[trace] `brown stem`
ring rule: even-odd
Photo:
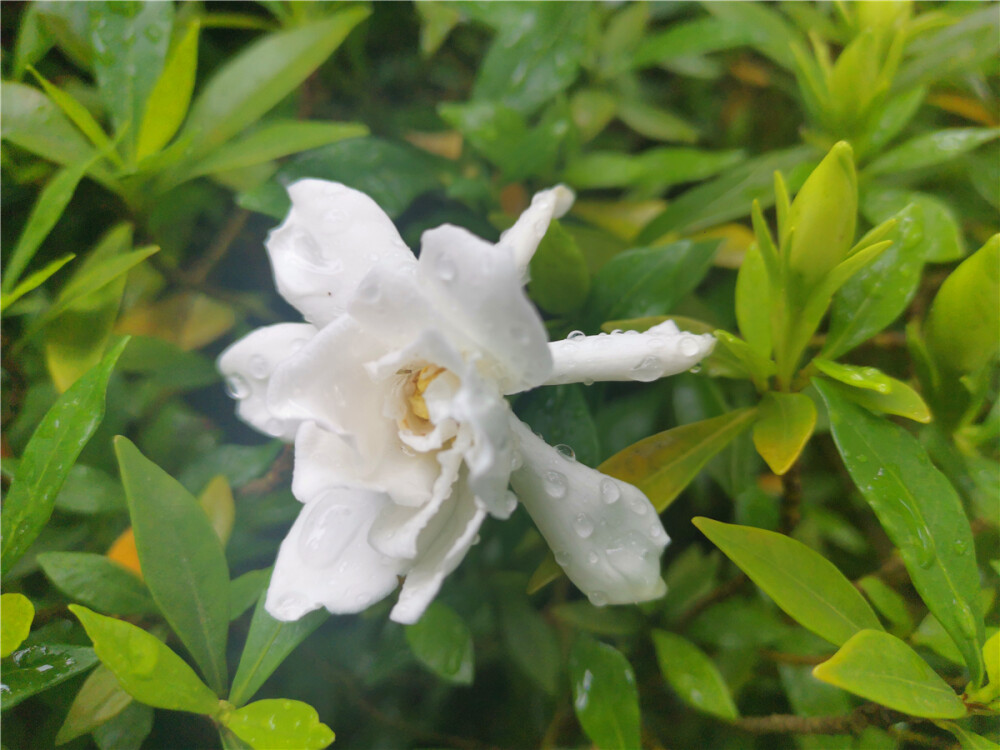
[[[797,525],[801,518],[801,506],[802,498],[801,475],[799,465],[796,461],[781,477],[782,491],[780,513],[780,531],[785,534],[790,533]]]
[[[240,496],[257,495],[262,495],[272,491],[278,487],[287,484],[287,480],[292,471],[294,462],[294,449],[292,444],[286,444],[266,474],[243,485],[238,491]]]
[[[830,658],[833,654],[814,655],[798,654],[765,649],[760,652],[762,656],[772,661],[784,664],[810,666],[817,665],[825,661]]]
[[[809,717],[805,716],[777,714],[768,716],[739,718],[732,723],[737,727],[753,734],[811,734],[826,735],[859,734],[867,727],[872,726],[885,728],[902,721],[923,721],[891,710],[873,703],[868,703],[845,715]]]

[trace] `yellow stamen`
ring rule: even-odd
[[[425,420],[429,420],[429,412],[423,395],[433,380],[446,370],[445,368],[434,365],[427,365],[417,372],[411,381],[414,387],[414,392],[407,397],[409,405],[413,413],[418,417]]]

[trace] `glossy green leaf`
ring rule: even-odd
[[[172,3],[122,3],[121,2],[88,2],[91,41],[94,48],[94,75],[100,94],[117,134],[123,134],[127,152],[131,154],[145,109],[147,100],[163,69],[173,25],[174,9]]]
[[[692,522],[790,616],[806,628],[836,645],[841,645],[858,632],[865,629],[882,630],[877,616],[859,592],[835,566],[819,554],[795,539],[766,530],[723,523],[705,518],[696,518]]]
[[[591,151],[571,162],[563,174],[563,179],[576,189],[586,189],[640,186],[646,187],[648,192],[659,192],[673,185],[705,179],[721,172],[743,160],[745,155],[741,150],[707,151],[698,149],[671,147],[659,147],[635,155],[614,151]]]
[[[899,241],[905,245],[914,245],[907,251],[914,257],[921,257],[928,262],[941,263],[952,262],[965,256],[966,249],[961,228],[953,207],[934,195],[916,191],[870,185],[862,192],[861,211],[874,226],[898,214],[902,225],[903,217],[914,219],[911,224],[897,227],[894,234],[901,235]]]
[[[901,640],[885,632],[873,630],[863,630],[855,635],[830,659],[813,669],[814,677],[859,696],[896,710],[915,716],[930,718],[957,718],[965,715],[966,709],[961,700],[941,677],[915,652]]]
[[[190,135],[194,140],[195,148],[202,153],[221,144],[240,131],[257,120],[290,93],[333,53],[354,27],[368,16],[369,11],[361,7],[349,7],[302,27],[270,34],[258,40],[230,60],[212,76],[200,91],[180,136]]]
[[[154,600],[167,621],[198,663],[211,686],[220,694],[228,682],[225,652],[229,615],[229,578],[227,565],[220,541],[196,499],[174,479],[149,460],[126,438],[115,437],[115,448],[135,536],[136,548],[146,584]]]
[[[119,482],[104,471],[82,464],[76,464],[69,472],[55,501],[55,507],[62,511],[87,515],[123,511],[127,508],[124,493]]]
[[[1000,347],[1000,255],[1000,233],[990,238],[979,250],[964,261],[949,275],[935,297],[926,321],[926,339],[928,350],[938,366],[947,370],[963,373],[975,373],[995,358]]]
[[[5,310],[24,295],[29,293],[40,286],[69,262],[76,258],[75,254],[70,253],[56,259],[45,266],[41,269],[30,274],[19,283],[7,294],[3,294],[0,300],[0,313]]]
[[[582,635],[574,642],[569,659],[569,669],[575,713],[586,734],[599,750],[631,750],[640,747],[640,713],[634,672],[626,657],[613,647]]]
[[[55,739],[56,746],[64,744],[82,735],[90,732],[116,716],[132,702],[133,698],[121,688],[113,672],[105,666],[101,664],[87,677],[73,701]]]
[[[249,571],[230,581],[230,619],[235,620],[256,603],[267,586],[272,572],[270,568]]]
[[[698,422],[670,429],[639,441],[609,458],[598,467],[599,471],[635,485],[646,494],[658,512],[662,512],[696,476],[703,466],[753,423],[757,415],[756,409],[742,409]]]
[[[769,378],[776,372],[775,364],[768,356],[763,356],[747,342],[723,330],[715,330],[714,334],[718,345],[712,353],[736,362],[739,368],[752,380],[759,391],[767,391]]]
[[[923,423],[931,422],[931,413],[921,396],[910,386],[883,373],[875,368],[853,366],[816,358],[812,362],[822,373],[836,382],[831,387],[844,396],[872,411],[898,415]],[[849,386],[845,388],[838,384]]]
[[[584,394],[583,387],[577,384],[568,384],[536,389],[525,394],[518,399],[516,409],[518,416],[524,421],[550,445],[568,445],[574,452],[577,460],[588,466],[595,466],[600,458],[600,445],[598,431]]]
[[[543,309],[554,314],[565,314],[578,309],[585,301],[590,288],[590,272],[575,239],[554,219],[549,226],[530,262],[529,283],[528,290],[533,300]]]
[[[80,162],[58,172],[46,185],[40,194],[25,225],[24,229],[3,270],[3,280],[0,290],[6,293],[11,291],[43,242],[64,212],[90,162]]]
[[[753,440],[758,452],[775,474],[781,475],[788,471],[795,462],[811,436],[816,423],[817,413],[812,400],[803,393],[769,392],[762,401],[759,408],[759,415],[753,429]]]
[[[480,65],[471,98],[478,101],[497,101],[528,116],[573,83],[577,76],[584,47],[587,15],[574,6],[563,4],[538,3],[525,5],[512,10],[510,21],[499,25],[498,32]]]
[[[195,163],[190,169],[184,171],[184,180],[197,176],[244,168],[294,153],[318,148],[340,140],[368,135],[368,128],[362,124],[314,121],[284,121],[270,123],[240,140],[223,145]]]
[[[35,612],[34,607],[29,599],[20,593],[8,593],[0,595],[0,608],[3,614],[0,620],[0,657],[8,657],[15,651],[28,636]]]
[[[927,614],[912,634],[910,639],[913,645],[927,648],[943,659],[956,665],[961,665],[965,662],[963,656],[952,639],[944,629],[939,620],[932,614]]]
[[[948,730],[960,741],[962,750],[1000,750],[1000,745],[993,741],[987,738],[967,730],[952,722],[939,722],[939,726]]]
[[[697,286],[708,272],[717,246],[717,241],[696,242],[685,240],[662,246],[632,249],[616,256],[602,267],[593,281],[587,308],[591,329],[607,320],[640,317],[667,313],[685,296]]]
[[[824,358],[836,359],[865,341],[886,327],[902,314],[912,300],[918,287],[925,258],[923,211],[920,206],[909,206],[893,217],[897,222],[890,234],[885,237],[894,243],[867,267],[862,269],[843,285],[834,298],[827,337],[823,347]]]
[[[169,54],[158,79],[151,90],[146,101],[136,142],[136,159],[140,160],[157,152],[168,143],[182,123],[188,110],[196,78],[199,31],[199,23],[193,22],[188,25],[184,33]]]
[[[226,727],[256,750],[320,750],[330,745],[334,740],[334,733],[326,725],[321,723],[315,709],[306,703],[284,699],[271,699],[254,702],[234,711],[224,719]]]
[[[735,719],[739,715],[727,685],[715,664],[702,650],[686,639],[676,634],[660,630],[653,630],[652,636],[661,672],[676,694],[692,708],[725,719]]]
[[[433,602],[416,624],[405,626],[406,638],[411,650],[418,660],[433,672],[447,681],[465,685],[472,684],[474,671],[474,652],[471,632],[465,622],[454,610],[439,602]]]
[[[135,574],[103,555],[79,552],[47,552],[38,556],[38,561],[46,576],[68,597],[98,611],[115,615],[157,614],[156,606],[142,582]]]
[[[878,517],[885,532],[899,549],[914,585],[928,607],[939,619],[959,647],[976,683],[980,683],[984,675],[981,652],[983,626],[978,610],[979,577],[974,556],[974,542],[962,504],[955,490],[945,477],[931,462],[918,441],[903,428],[873,415],[851,403],[819,379],[813,382],[826,403],[833,436],[842,458],[855,483]]]
[[[310,613],[297,621],[285,622],[276,620],[267,613],[264,606],[265,595],[261,595],[258,601],[235,676],[232,683],[229,699],[236,706],[242,705],[254,695],[273,672],[300,643],[313,632],[327,619],[328,613],[323,609]]]
[[[6,711],[28,698],[63,682],[91,668],[97,661],[97,657],[91,648],[56,644],[31,645],[14,652],[10,658],[10,663],[4,665],[3,672],[4,691],[0,691],[0,709]]]
[[[990,141],[1000,137],[1000,128],[951,128],[920,135],[883,154],[870,163],[865,170],[866,176],[900,172],[933,166],[943,162],[949,161]]]
[[[101,362],[64,393],[49,410],[33,434],[21,458],[16,475],[4,499],[2,514],[3,535],[1,561],[5,576],[47,523],[52,511],[56,496],[77,457],[96,430],[104,415],[105,393],[111,373],[129,339],[125,338],[110,350]]]
[[[877,577],[873,576],[866,576],[857,582],[858,587],[862,589],[868,599],[876,609],[890,624],[893,634],[904,638],[913,630],[914,622],[904,597]]]
[[[213,714],[219,709],[219,699],[198,677],[190,666],[168,647],[153,635],[127,622],[98,614],[80,605],[69,605],[69,609],[77,616],[93,643],[97,655],[105,666],[113,672],[122,688],[138,701],[154,707],[204,714]]]
[[[746,215],[753,200],[758,199],[765,208],[773,201],[773,175],[776,170],[793,174],[790,182],[793,187],[808,174],[809,168],[813,166],[816,153],[812,147],[800,146],[774,152],[752,159],[714,179],[685,192],[670,204],[664,212],[647,224],[635,239],[636,244],[652,243],[669,232],[692,232],[717,225],[729,220]]]

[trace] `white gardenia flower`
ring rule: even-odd
[[[496,245],[447,224],[423,233],[419,260],[406,246],[388,217],[368,196],[338,183],[304,179],[288,188],[293,205],[285,222],[266,241],[278,290],[308,321],[259,328],[227,349],[218,360],[240,417],[260,431],[296,443],[292,491],[304,507],[280,548],[266,599],[266,610],[278,620],[294,620],[321,606],[333,613],[354,613],[389,595],[406,576],[391,618],[401,623],[415,623],[469,549],[487,515],[505,520],[521,501],[572,581],[598,605],[655,599],[665,592],[658,561],[668,538],[653,507],[639,489],[586,467],[548,445],[513,415],[504,396],[548,384],[605,380],[649,380],[691,368],[712,349],[714,339],[680,332],[669,322],[643,333],[591,336],[573,334],[566,340],[549,344],[543,322],[523,291],[529,262],[551,219],[567,212],[574,195],[562,185],[537,194],[529,207]]]

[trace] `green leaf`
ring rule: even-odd
[[[562,622],[577,628],[600,635],[615,636],[631,636],[637,634],[642,626],[641,618],[635,609],[627,607],[597,607],[587,601],[578,600],[555,605],[551,609],[552,614]]]
[[[119,482],[104,471],[82,464],[76,464],[69,472],[55,501],[55,507],[62,511],[87,515],[123,511],[127,508],[124,493]]]
[[[461,13],[453,7],[451,3],[430,0],[414,5],[420,20],[420,50],[423,57],[431,57],[442,45],[454,27],[458,25],[462,19]]]
[[[252,697],[274,671],[297,646],[327,619],[328,613],[323,609],[310,613],[294,623],[275,620],[265,610],[264,603],[266,594],[261,594],[252,618],[247,638],[231,688],[229,699],[235,706],[240,706]]]
[[[117,155],[113,150],[113,144],[104,131],[87,108],[68,93],[53,85],[32,67],[28,68],[38,81],[47,95],[79,129],[102,154],[106,154],[117,161]]]
[[[136,546],[145,581],[154,600],[173,630],[195,658],[213,689],[221,694],[228,682],[225,656],[229,614],[229,581],[228,568],[221,544],[207,517],[195,498],[176,481],[148,459],[126,438],[119,436],[115,438],[115,448],[135,536]]]
[[[616,113],[623,123],[641,135],[657,141],[695,143],[699,138],[700,133],[697,127],[668,110],[649,105],[640,98],[627,97],[618,104],[616,110],[612,110],[611,115]]]
[[[758,418],[754,425],[753,440],[758,452],[775,474],[781,475],[787,472],[795,462],[811,436],[816,423],[817,413],[812,400],[802,393],[769,392],[761,402]]]
[[[982,736],[969,731],[952,722],[939,722],[938,725],[952,733],[961,743],[962,750],[1000,750],[1000,745],[993,741]]]
[[[0,300],[0,313],[5,310],[24,295],[34,290],[46,281],[65,265],[76,257],[75,254],[69,253],[49,263],[41,269],[30,274],[12,289],[9,294],[4,294]]]
[[[593,281],[591,294],[586,307],[590,329],[607,320],[649,316],[667,313],[684,297],[698,285],[709,271],[718,241],[696,242],[685,240],[662,246],[632,249],[617,255],[602,267]]]
[[[641,68],[668,63],[673,59],[695,57],[721,50],[733,49],[750,43],[754,36],[754,32],[748,25],[728,23],[712,17],[704,17],[693,20],[671,24],[665,31],[646,35],[637,46],[632,62],[633,67]]]
[[[757,245],[752,245],[745,254],[737,276],[735,295],[735,310],[740,332],[745,340],[759,357],[769,358],[772,352],[771,315],[772,302],[769,276],[767,266]]]
[[[447,681],[464,685],[472,684],[474,671],[474,652],[471,632],[465,622],[454,610],[439,602],[433,602],[416,624],[406,626],[405,631],[407,641],[415,657],[433,672]]]
[[[947,203],[936,196],[921,192],[868,185],[862,193],[861,208],[864,215],[875,226],[895,216],[903,223],[905,217],[913,220],[911,224],[897,227],[894,233],[900,237],[889,236],[907,247],[907,257],[921,257],[925,262],[946,263],[961,259],[967,253],[960,225],[953,208]]]
[[[516,403],[516,414],[551,445],[567,445],[573,450],[578,461],[588,466],[595,466],[600,458],[600,446],[598,432],[581,386],[576,384],[568,384],[533,390],[521,396]]]
[[[127,622],[98,614],[80,605],[69,605],[69,609],[77,616],[93,643],[97,655],[105,666],[113,672],[122,688],[137,700],[153,707],[211,715],[219,709],[219,699],[198,677],[190,666],[168,647],[153,635]]]
[[[839,393],[870,410],[902,416],[923,423],[931,422],[931,413],[919,394],[908,385],[885,374],[875,368],[848,365],[817,358],[812,362],[824,375],[838,382],[832,386]],[[848,388],[840,387],[838,383],[845,384]]]
[[[33,65],[45,55],[54,44],[53,37],[46,28],[40,11],[43,6],[37,3],[32,3],[25,8],[21,15],[21,22],[14,50],[13,78],[17,80],[21,79],[29,66]]]
[[[765,208],[773,201],[772,187],[774,171],[791,172],[794,179],[789,179],[792,186],[800,183],[814,164],[815,150],[809,146],[800,146],[774,152],[749,160],[719,177],[685,192],[670,204],[665,211],[646,225],[634,241],[639,245],[654,242],[669,232],[692,232],[714,226],[729,220],[747,215],[750,205],[757,198]]]
[[[47,552],[38,556],[38,562],[48,578],[69,598],[108,614],[122,615],[157,614],[156,606],[142,582],[135,574],[103,555],[79,552]]]
[[[33,645],[13,653],[10,663],[4,665],[3,672],[4,691],[0,691],[0,710],[6,711],[28,698],[63,682],[91,668],[98,661],[94,652],[91,648],[56,644]]]
[[[766,530],[723,523],[705,518],[694,518],[693,523],[790,616],[809,630],[836,645],[841,645],[858,632],[865,629],[882,630],[877,616],[859,592],[830,561],[800,542],[787,536]]]
[[[915,652],[900,639],[882,631],[864,630],[855,635],[830,659],[816,667],[812,672],[816,678],[859,696],[904,713],[925,718],[959,718],[967,713],[961,700],[941,677]]]
[[[187,112],[196,79],[199,26],[198,22],[191,22],[167,58],[159,78],[151,90],[146,101],[137,138],[136,159],[140,160],[157,152],[168,143],[182,123]]]
[[[235,620],[256,603],[267,586],[271,575],[271,567],[247,572],[230,581],[230,620]]]
[[[588,737],[601,750],[633,750],[640,747],[640,714],[634,673],[626,657],[614,648],[585,636],[577,638],[570,653],[569,668],[575,713]]]
[[[644,439],[621,451],[605,461],[597,468],[601,472],[635,485],[645,493],[659,513],[663,511],[695,477],[705,464],[728,445],[734,438],[750,426],[757,416],[756,409],[743,409],[698,422],[670,429]]]
[[[133,700],[131,696],[121,688],[113,672],[101,664],[87,677],[70,706],[65,719],[55,739],[57,747],[90,732],[121,713]]]
[[[787,69],[792,69],[794,62],[789,42],[800,38],[796,31],[777,10],[765,5],[733,3],[718,4],[710,3],[705,6],[706,10],[723,23],[746,30],[751,36],[749,43],[760,53]]]
[[[510,22],[500,24],[495,38],[481,63],[472,93],[472,100],[499,102],[527,116],[571,85],[576,79],[583,54],[587,14],[577,7],[563,4],[532,3],[512,9]]]
[[[576,189],[587,189],[641,186],[649,193],[658,193],[673,185],[706,179],[744,160],[745,154],[740,150],[717,151],[672,147],[658,147],[635,155],[614,151],[591,151],[571,162],[563,174],[563,179]]]
[[[713,331],[717,341],[721,345],[713,353],[730,361],[734,360],[738,369],[743,371],[752,380],[759,391],[763,392],[768,389],[768,380],[776,371],[775,363],[768,357],[760,355],[749,343],[721,329]]]
[[[362,137],[368,134],[368,128],[364,124],[314,121],[282,121],[269,123],[238,141],[228,143],[213,151],[183,172],[183,179],[189,179],[196,176],[244,168],[294,153],[318,148],[343,139]]]
[[[561,659],[559,642],[553,627],[533,608],[526,601],[520,586],[509,586],[499,604],[499,618],[505,649],[512,662],[527,676],[551,696],[557,693]],[[552,564],[557,570],[556,575],[564,575],[563,569],[552,559]]]
[[[914,623],[905,599],[897,592],[875,576],[866,576],[857,582],[858,587],[862,589],[869,600],[883,617],[890,623],[893,634],[903,638],[907,636],[913,631]]]
[[[24,595],[17,593],[0,594],[0,609],[4,613],[0,621],[0,657],[6,658],[14,652],[28,636],[35,611],[31,601]]]
[[[968,521],[956,491],[941,472],[933,466],[920,443],[903,428],[875,416],[848,401],[818,379],[814,384],[827,405],[833,437],[843,460],[855,483],[878,517],[883,529],[898,548],[915,587],[929,608],[938,618],[959,647],[976,683],[980,683],[984,675],[982,659],[983,624],[978,614],[979,577],[974,556],[974,544]]]
[[[0,561],[5,576],[39,534],[51,515],[56,496],[77,457],[96,430],[104,415],[105,390],[114,366],[128,341],[126,337],[110,350],[98,366],[92,369],[63,394],[49,410],[33,434],[21,458],[16,475],[4,500],[2,511],[3,540]]]
[[[148,99],[163,69],[173,25],[174,9],[172,3],[126,3],[111,1],[89,3],[90,35],[94,50],[94,75],[100,94],[117,135],[125,134],[126,153],[133,154],[136,137]]]
[[[43,242],[64,212],[80,181],[90,164],[85,161],[59,171],[45,186],[32,209],[21,235],[4,269],[2,284],[0,288],[5,294],[11,291]]]
[[[316,709],[303,702],[284,699],[259,700],[234,711],[223,720],[226,727],[256,750],[319,750],[328,746],[334,741],[334,732],[320,722]]]
[[[349,7],[302,27],[270,34],[255,42],[224,64],[201,89],[180,137],[192,136],[196,153],[202,153],[220,145],[258,119],[294,90],[322,63],[336,50],[353,28],[367,17],[370,11],[361,7]]]
[[[528,290],[533,300],[543,309],[554,314],[565,314],[578,309],[585,301],[590,288],[590,273],[584,257],[575,240],[556,219],[549,226],[530,262],[530,279]]]
[[[133,701],[114,717],[94,729],[92,733],[95,742],[101,750],[138,750],[152,730],[155,711],[145,704]]]
[[[652,636],[661,672],[678,696],[686,703],[697,710],[725,719],[736,719],[739,714],[725,681],[716,666],[704,652],[688,640],[676,634],[660,630],[653,630]]]
[[[920,135],[883,154],[869,164],[864,171],[866,177],[889,173],[894,173],[928,167],[949,161],[990,141],[1000,137],[1000,128],[950,128]]]

